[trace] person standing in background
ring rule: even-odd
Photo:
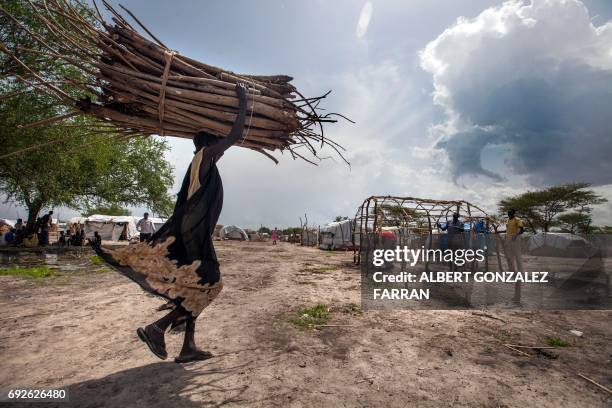
[[[32,231],[28,234],[27,234],[23,240],[23,246],[30,248],[37,247],[39,244],[38,236],[36,232]]]
[[[96,232],[95,230],[93,240],[93,244],[94,244],[98,247],[100,247],[102,243],[102,239],[97,230]]]
[[[508,210],[508,218],[505,231],[498,231],[498,233],[506,233],[506,238],[504,241],[504,251],[508,266],[509,271],[517,273],[520,272],[525,272],[522,262],[521,243],[519,236],[524,233],[524,227],[522,221],[515,217],[516,210],[512,208]],[[521,298],[521,282],[516,282],[515,285],[514,302],[520,302]]]
[[[149,215],[146,211],[144,214],[144,218],[140,219],[137,224],[137,228],[140,232],[140,242],[144,242],[149,240],[155,231],[155,227],[152,221],[148,218]]]
[[[448,248],[454,252],[455,251],[464,249],[464,239],[465,237],[464,222],[460,220],[460,216],[459,212],[455,212],[452,217],[452,221],[446,223],[446,225],[437,224],[438,228],[443,231],[447,231],[448,243]],[[451,271],[455,271],[457,266],[454,262],[450,262]]]
[[[276,226],[272,232],[271,236],[273,243],[273,245],[276,245],[279,238],[278,233],[278,231]]]
[[[64,247],[62,246],[66,246],[67,241],[66,240],[66,236],[64,231],[63,230],[58,233],[60,234],[58,238],[58,245]]]
[[[49,244],[49,231],[51,228],[53,211],[49,211],[48,214],[44,215],[41,219],[40,229],[41,231],[39,246],[45,246]]]
[[[75,227],[76,231],[72,238],[73,244],[72,242],[73,246],[82,246],[84,242],[85,238],[84,224],[81,224]]]
[[[11,228],[4,236],[4,240],[5,238],[6,245],[13,245],[15,240],[16,231],[15,228]]]
[[[520,241],[517,237],[524,233],[524,227],[522,221],[515,217],[515,209],[508,209],[508,219],[505,231],[499,231],[499,233],[505,233],[506,237],[504,245],[505,253],[509,268],[510,271],[517,272],[525,272],[523,268]]]

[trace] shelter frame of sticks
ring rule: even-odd
[[[445,223],[452,219],[453,213],[458,212],[465,223],[472,223],[483,220],[487,228],[491,225],[492,220],[485,211],[475,205],[463,200],[440,200],[393,196],[371,196],[366,198],[359,208],[355,216],[353,239],[355,240],[353,260],[355,264],[360,264],[364,248],[364,243],[368,234],[379,233],[386,227],[397,227],[401,229],[407,229],[421,236],[432,236],[437,229],[438,223]],[[469,239],[471,244],[474,229],[470,228]]]
[[[320,227],[315,227],[308,224],[308,219],[307,214],[304,214],[304,220],[299,216],[301,230],[299,242],[301,246],[316,246],[320,244]]]

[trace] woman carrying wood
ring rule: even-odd
[[[173,214],[163,226],[151,237],[150,241],[131,245],[121,249],[107,252],[96,246],[96,251],[108,262],[125,275],[136,282],[146,291],[162,297],[173,303],[173,310],[162,318],[136,331],[139,337],[158,358],[167,359],[164,335],[169,326],[186,321],[185,337],[182,349],[175,361],[181,363],[211,358],[212,354],[197,348],[194,341],[195,321],[205,307],[216,298],[223,287],[218,263],[212,241],[212,236],[222,208],[223,200],[222,182],[216,164],[225,151],[240,139],[244,130],[247,99],[247,87],[241,83],[236,86],[236,93],[239,100],[239,113],[228,135],[223,139],[206,132],[198,132],[193,139],[197,151],[185,175]]]

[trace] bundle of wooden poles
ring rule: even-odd
[[[123,137],[152,134],[191,138],[201,130],[225,138],[237,116],[239,103],[235,90],[238,82],[248,86],[246,124],[244,134],[238,145],[262,153],[276,161],[268,152],[279,150],[309,161],[304,155],[305,150],[316,156],[319,149],[327,144],[342,157],[341,146],[323,136],[323,123],[334,122],[339,115],[333,113],[321,114],[318,104],[328,94],[313,98],[304,98],[291,83],[292,78],[285,75],[262,76],[238,74],[197,61],[172,51],[160,41],[127,9],[122,8],[148,36],[141,35],[121,14],[103,0],[103,4],[112,16],[112,24],[105,21],[97,5],[89,18],[84,18],[81,10],[85,6],[73,0],[28,1],[40,23],[50,33],[43,37],[22,24],[5,10],[0,10],[8,15],[27,32],[38,46],[36,50],[19,50],[51,57],[80,71],[88,81],[75,81],[70,78],[59,78],[71,86],[72,92],[66,92],[32,67],[22,61],[1,43],[0,48],[15,60],[27,74],[21,79],[34,89],[47,92],[58,98],[70,111],[60,116],[38,122],[67,121],[71,116],[86,113],[115,126]]]

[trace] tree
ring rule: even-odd
[[[592,233],[603,234],[611,234],[612,232],[612,226],[591,226],[590,228]]]
[[[590,223],[591,206],[601,204],[608,201],[593,191],[586,189],[591,185],[588,183],[570,183],[554,186],[541,190],[531,191],[501,200],[498,205],[500,212],[505,213],[511,208],[516,209],[516,215],[526,221],[528,229],[535,233],[539,229],[547,233],[555,225],[560,215],[568,211],[573,211],[580,214],[584,221],[588,217],[586,232]]]
[[[577,233],[578,232],[584,233],[588,233],[589,227],[591,223],[591,218],[588,213],[580,212],[570,212],[559,215],[557,219],[557,224],[561,227],[563,232]]]
[[[285,235],[290,235],[294,234],[299,235],[302,233],[302,228],[300,227],[290,227],[283,230],[282,229],[282,234]]]
[[[262,234],[265,233],[269,234],[271,233],[271,229],[267,227],[263,226],[261,226],[258,231],[258,233]]]
[[[49,107],[34,94],[23,94],[0,103],[0,156],[37,144],[58,140],[63,141],[4,158],[0,167],[0,189],[9,200],[25,206],[29,210],[28,223],[32,224],[43,207],[62,205],[77,209],[114,204],[121,205],[146,205],[156,212],[165,215],[172,211],[172,201],[167,191],[173,184],[172,168],[163,158],[168,145],[164,140],[152,138],[136,138],[119,142],[103,134],[92,134],[80,123],[88,118],[76,118],[72,123],[74,127],[52,126],[18,129],[23,120],[30,121],[38,120]]]
[[[347,220],[350,218],[346,216],[336,216],[334,220],[334,222],[338,222],[342,221]]]
[[[57,100],[39,81],[6,53],[0,53],[0,93],[12,97],[0,99],[0,156],[4,156],[0,168],[0,189],[10,201],[26,206],[29,212],[28,221],[31,226],[42,207],[63,205],[77,209],[118,205],[145,205],[161,215],[168,215],[172,210],[172,201],[168,193],[172,183],[172,167],[162,158],[168,146],[163,139],[136,137],[129,140],[110,123],[84,116],[77,116],[35,127],[20,126],[70,113]],[[0,39],[4,47],[22,61],[44,75],[44,80],[67,94],[75,95],[74,81],[98,85],[93,77],[80,73],[57,57],[41,53],[37,38],[42,39],[54,34],[40,24],[40,20],[32,17],[36,11],[26,2],[2,1],[2,7],[14,15],[19,23],[0,11]],[[74,3],[85,19],[94,21],[90,8]],[[59,19],[52,23],[70,26],[70,21]],[[69,81],[59,79],[69,77]]]
[[[114,203],[108,206],[104,206],[88,208],[82,214],[83,217],[87,217],[94,214],[98,214],[114,216],[128,216],[132,213],[127,209],[120,206]]]
[[[422,212],[410,207],[397,204],[384,204],[379,206],[379,222],[381,227],[387,227],[406,226],[411,223],[415,223],[418,229],[425,225],[427,219]]]

